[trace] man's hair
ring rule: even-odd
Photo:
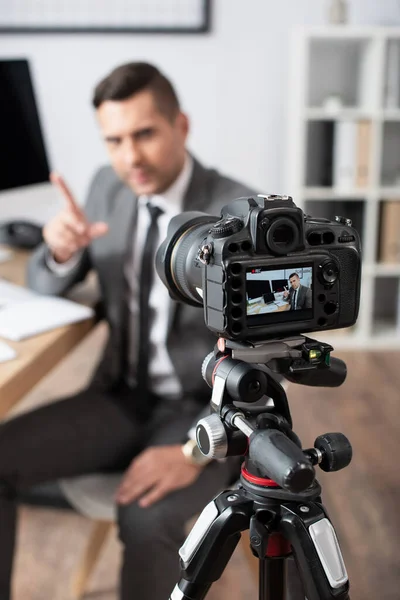
[[[289,276],[289,281],[292,277],[296,276],[298,279],[299,277],[298,273],[294,272]]]
[[[145,90],[151,91],[159,111],[170,120],[174,119],[180,109],[179,101],[176,93],[170,81],[154,66],[150,64],[142,62],[132,62],[120,66],[116,68],[100,82],[95,88],[93,98],[93,105],[97,110],[103,102],[108,100],[115,101],[121,101],[129,98],[139,92]]]

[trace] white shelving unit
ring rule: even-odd
[[[350,348],[379,349],[400,348],[400,28],[373,27],[331,26],[322,28],[302,28],[295,31],[291,43],[291,56],[287,97],[287,139],[285,156],[286,170],[285,192],[292,195],[297,205],[312,216],[325,216],[332,219],[337,215],[350,217],[361,235],[363,258],[362,286],[359,319],[354,327],[321,334],[320,338],[332,343],[335,348]],[[382,250],[382,240],[389,240],[387,227],[391,228],[391,254]]]

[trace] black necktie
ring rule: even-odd
[[[296,308],[296,301],[297,293],[297,289],[295,290],[294,291],[292,302],[292,310],[295,310]]]
[[[149,336],[150,332],[150,312],[149,301],[150,293],[153,281],[154,269],[154,259],[159,235],[157,219],[164,212],[159,208],[148,203],[147,208],[150,214],[150,222],[142,255],[139,288],[139,341],[137,371],[137,389],[139,396],[139,402],[143,405],[147,398],[148,386],[148,373],[150,342]]]

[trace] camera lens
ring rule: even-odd
[[[332,260],[323,264],[320,268],[320,272],[322,277],[323,283],[331,285],[337,280],[339,273],[339,269],[337,265]]]
[[[158,274],[170,291],[170,295],[175,299],[196,306],[203,306],[202,289],[202,270],[199,266],[198,257],[199,249],[207,237],[210,226],[216,222],[217,218],[212,216],[196,212],[186,212],[178,215],[170,221],[166,238],[159,248],[156,255],[156,266]]]
[[[283,255],[293,251],[298,247],[300,239],[298,226],[294,221],[286,217],[281,217],[274,220],[271,224],[266,234],[266,243],[270,250],[275,254]]]

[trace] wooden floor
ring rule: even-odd
[[[323,498],[339,537],[350,578],[352,600],[400,600],[400,477],[397,463],[400,453],[400,353],[383,352],[379,353],[337,353],[348,365],[349,374],[346,383],[336,390],[290,386],[289,397],[295,430],[300,436],[305,447],[312,445],[316,436],[329,431],[342,431],[351,439],[354,453],[353,462],[348,468],[338,473],[326,474],[318,470],[318,477],[323,486]],[[87,519],[69,512],[23,507],[21,511],[14,583],[14,600],[70,600],[69,579],[90,531],[90,524]],[[100,352],[105,331],[100,329],[81,344],[80,348],[55,371],[19,405],[17,413],[46,401],[55,396],[73,391],[86,383],[94,352]],[[239,546],[220,581],[215,584],[207,597],[211,600],[249,600],[258,598],[257,583]],[[93,600],[115,600],[120,548],[116,540],[111,537],[94,573],[86,598]]]

